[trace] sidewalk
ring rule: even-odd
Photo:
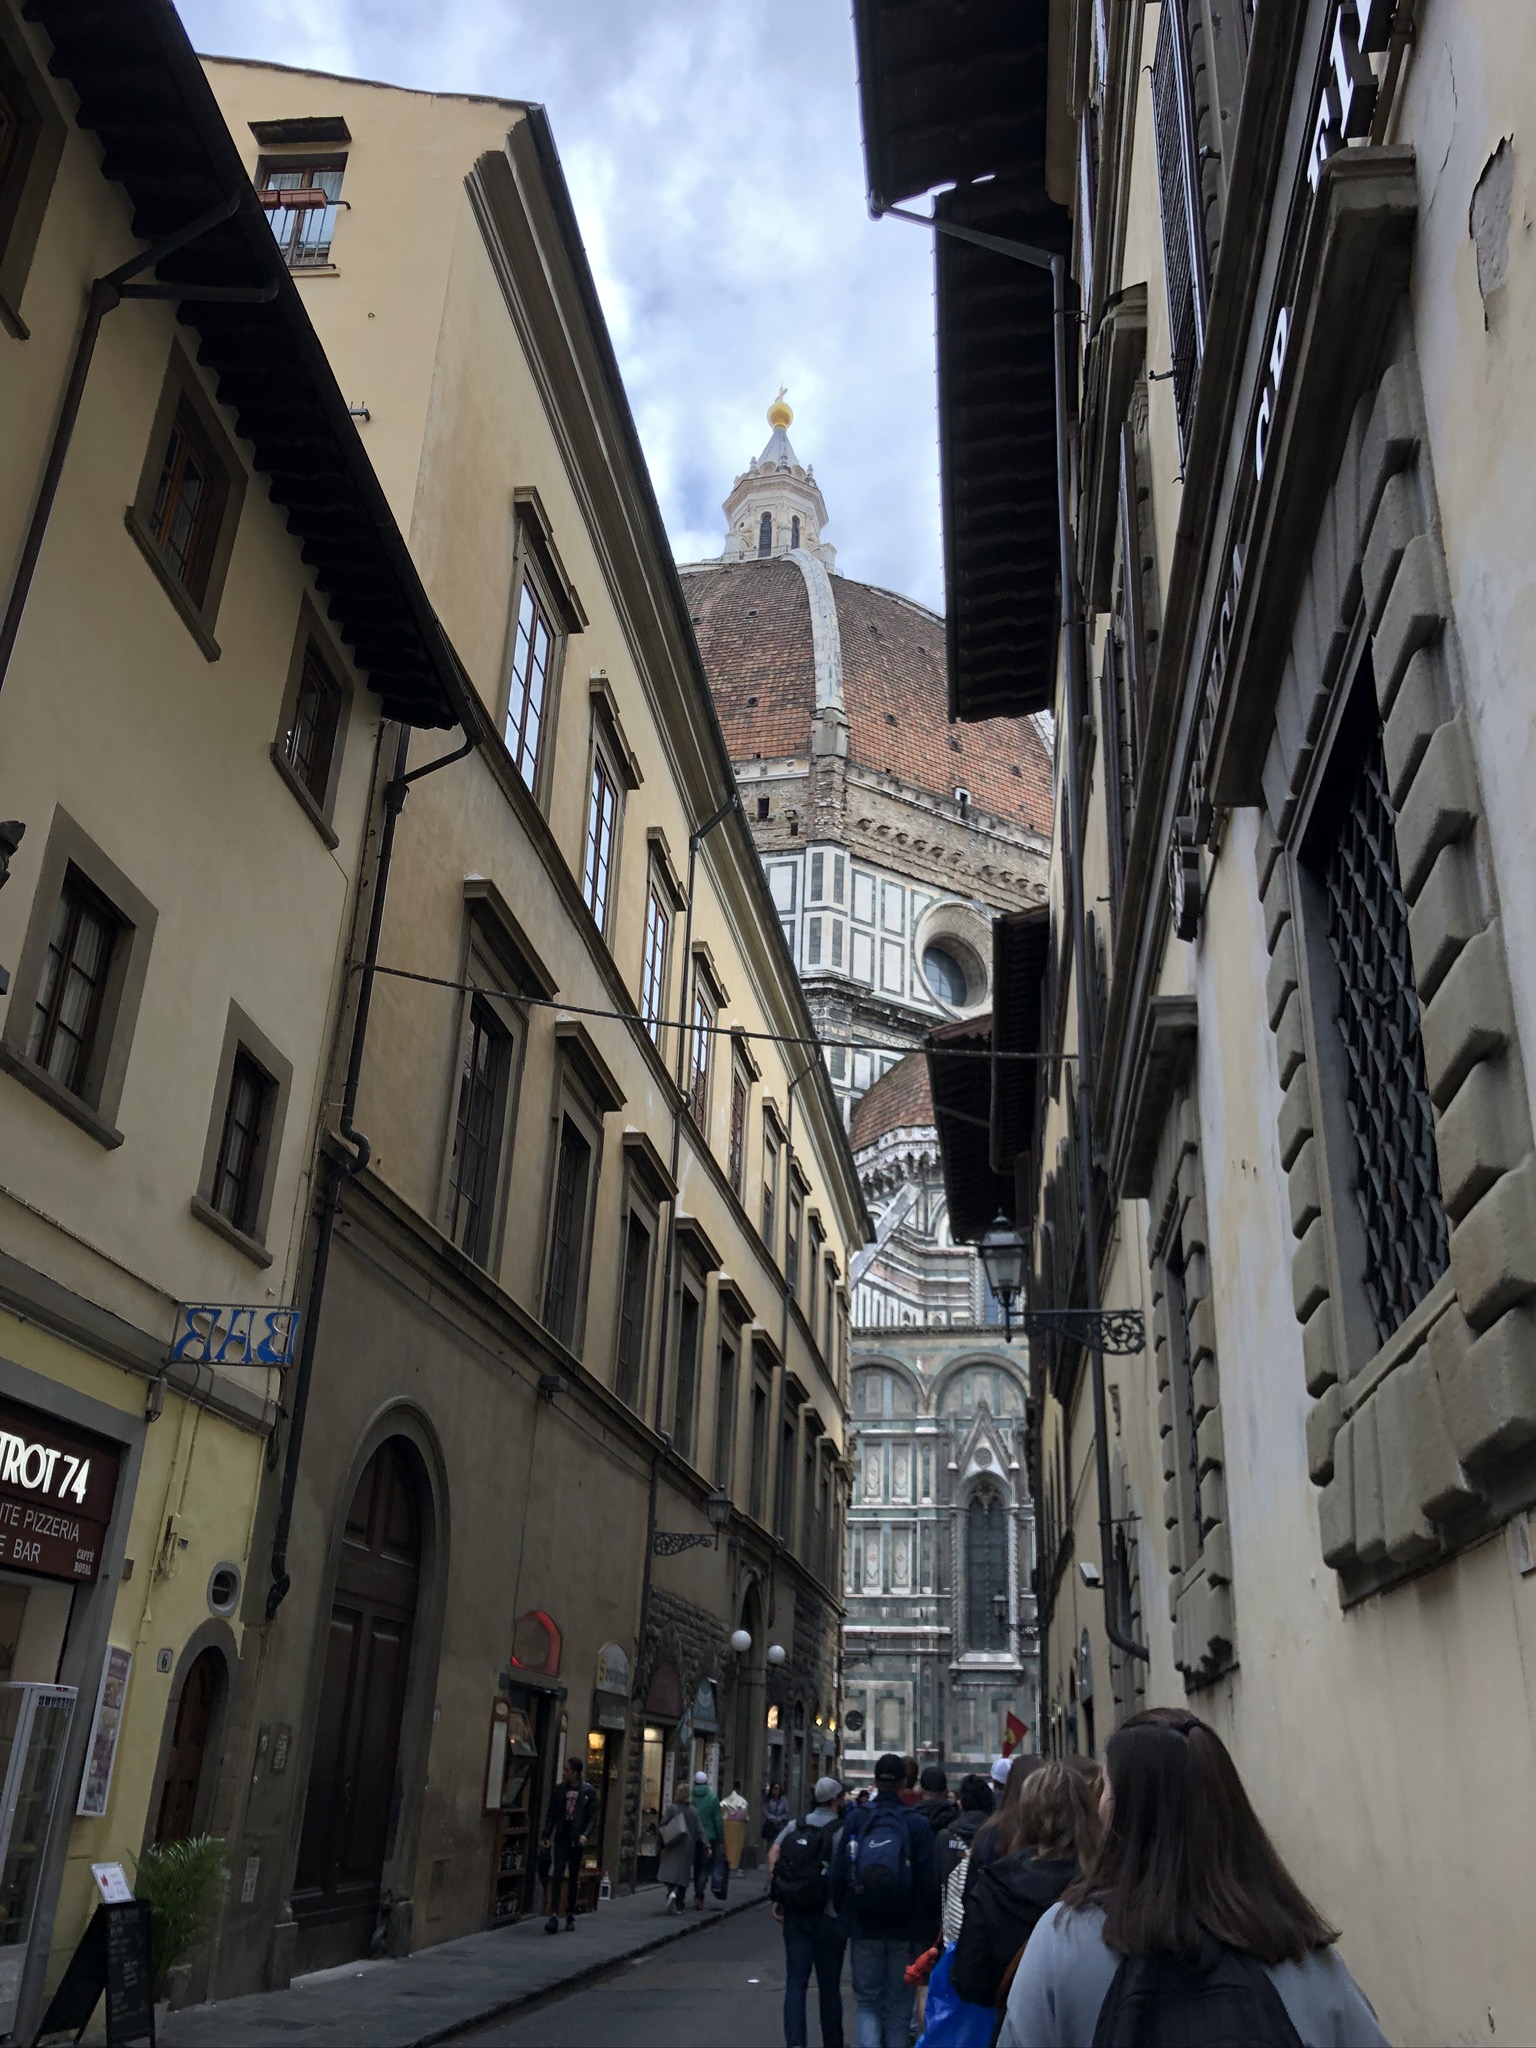
[[[600,1974],[618,1962],[676,1942],[765,1899],[766,1875],[758,1870],[733,1874],[728,1902],[672,1917],[663,1912],[664,1889],[655,1885],[612,1901],[578,1920],[575,1930],[548,1937],[537,1918],[422,1949],[407,1959],[356,1962],[295,1980],[288,1990],[195,2006],[168,2016],[157,2037],[164,2048],[267,2048],[278,2040],[287,2048],[424,2048],[494,2019],[542,1995]]]

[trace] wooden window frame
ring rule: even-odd
[[[600,1140],[572,1103],[563,1103],[555,1128],[541,1321],[557,1340],[571,1350],[577,1349],[577,1325],[581,1318],[586,1266],[590,1251],[590,1222],[600,1155]],[[572,1162],[569,1177],[566,1170],[568,1160]]]
[[[653,1042],[659,1043],[661,1031],[667,1020],[667,986],[673,915],[665,899],[659,878],[653,873],[648,883],[646,916],[642,950],[641,1017]]]
[[[334,850],[340,842],[333,828],[334,809],[353,703],[353,682],[347,665],[340,657],[312,602],[306,597],[302,602],[276,731],[269,758],[328,846]],[[303,775],[292,757],[292,738],[306,679],[306,672],[313,658],[336,693],[334,722],[325,770],[318,789]]]
[[[673,1451],[687,1463],[697,1464],[697,1444],[708,1297],[707,1282],[692,1259],[679,1259],[672,1346],[673,1352],[670,1392]],[[691,1362],[685,1379],[684,1370],[685,1303],[692,1306],[695,1316]]]
[[[583,898],[599,929],[606,934],[615,891],[619,832],[622,809],[619,778],[600,739],[593,746],[588,781],[588,803],[584,838],[581,887]]]
[[[739,1398],[742,1368],[742,1347],[740,1330],[727,1327],[723,1316],[716,1351],[717,1362],[714,1443],[714,1482],[734,1499],[739,1421]]]
[[[116,1123],[158,916],[156,908],[62,807],[57,805],[40,866],[26,933],[0,1033],[0,1066],[109,1149],[123,1142]],[[116,913],[121,929],[108,970],[91,1051],[78,1093],[63,1086],[28,1053],[32,1016],[45,973],[48,948],[57,906],[72,867]]]
[[[237,531],[247,481],[245,467],[196,369],[178,343],[172,348],[134,500],[125,510],[125,524],[207,660],[218,660],[220,653],[214,630]],[[203,534],[197,545],[197,570],[191,584],[178,575],[162,543],[156,508],[172,434],[180,423],[199,441],[204,458],[216,475]]]
[[[269,1266],[273,1259],[267,1239],[281,1149],[292,1089],[293,1067],[244,1009],[230,1002],[210,1102],[210,1112],[197,1188],[189,1205],[196,1219],[237,1247],[258,1266]],[[242,1056],[265,1078],[267,1093],[266,1113],[252,1170],[254,1196],[244,1222],[226,1216],[217,1205],[219,1170],[236,1067]]]
[[[27,1037],[27,1054],[62,1087],[81,1096],[95,1055],[105,994],[124,926],[115,909],[85,875],[71,865],[66,874],[49,932],[43,979],[33,1002]],[[74,976],[85,978],[88,986],[85,1011],[76,1032],[64,1023],[64,1009]],[[79,943],[88,923],[101,935],[101,958],[94,974],[88,975],[79,958]],[[72,1070],[68,1079],[54,1072],[53,1059],[61,1033],[74,1040],[75,1052]],[[59,963],[46,997],[44,993],[55,954]],[[57,946],[55,935],[62,919],[64,930]]]
[[[506,1200],[527,1042],[527,1016],[516,996],[525,987],[544,994],[549,986],[536,960],[530,965],[500,922],[497,903],[478,897],[469,900],[459,981],[465,985],[455,1020],[442,1114],[444,1135],[437,1213],[441,1232],[468,1258],[492,1274],[498,1271],[505,1223]],[[461,1244],[457,1235],[459,1190],[453,1174],[464,1066],[473,1045],[477,1004],[510,1044],[510,1053],[494,1115],[495,1152],[489,1168],[489,1188],[480,1201],[481,1226],[475,1234],[475,1250]]]
[[[29,339],[29,329],[22,315],[22,300],[68,131],[68,123],[56,102],[43,65],[36,57],[22,24],[0,6],[0,87],[15,109],[18,130],[6,165],[0,173],[0,328],[19,341]]]
[[[476,1264],[489,1267],[495,1236],[507,1105],[517,1053],[516,1037],[506,1026],[492,997],[475,991],[467,1002],[448,1152],[448,1203],[445,1225],[450,1240]],[[479,1084],[478,1046],[491,1046],[487,1069],[486,1129],[482,1135],[472,1127]],[[482,1152],[484,1184],[472,1194],[457,1169],[471,1142]]]
[[[564,1040],[554,1080],[538,1300],[540,1320],[569,1351],[580,1356],[585,1332],[595,1219],[603,1159],[604,1115],[607,1107],[622,1107],[622,1098],[600,1100],[595,1087],[584,1084],[582,1046]],[[590,1150],[581,1213],[575,1217],[574,1252],[568,1282],[557,1303],[553,1296],[555,1235],[558,1222],[559,1182],[564,1130],[568,1121]],[[569,1302],[569,1313],[556,1324],[549,1320],[551,1311]]]
[[[547,809],[556,750],[556,735],[565,664],[571,637],[585,630],[587,618],[555,546],[552,528],[537,490],[520,486],[512,493],[513,539],[509,581],[511,595],[497,706],[498,730],[515,775],[541,810]],[[522,740],[526,727],[526,702],[518,721],[518,742],[515,748],[506,738],[512,707],[522,601],[525,589],[543,616],[551,639],[537,747],[528,772],[521,766]]]
[[[340,190],[334,195],[325,194],[323,188],[312,185],[290,189],[294,199],[303,201],[302,206],[267,204],[272,189],[264,181],[274,174],[303,170],[311,173],[340,171],[343,184],[348,163],[347,150],[315,150],[311,148],[261,156],[253,180],[264,212],[270,217],[280,212],[308,214],[321,211],[331,214],[330,232],[326,238],[323,255],[314,261],[293,261],[301,246],[296,236],[289,243],[273,228],[274,238],[290,272],[296,275],[330,274],[335,271],[334,242],[340,209],[349,204],[341,198]]]
[[[614,1389],[618,1397],[638,1415],[644,1415],[650,1372],[660,1219],[655,1209],[641,1198],[631,1175],[630,1189],[625,1201],[619,1247],[619,1276],[615,1320]],[[648,1242],[637,1316],[629,1317],[629,1243],[632,1230],[637,1227],[646,1234]],[[625,1358],[625,1331],[632,1326],[638,1331],[632,1388]]]
[[[703,978],[696,972],[688,1036],[688,1083],[686,1093],[686,1106],[701,1136],[708,1142],[710,1080],[713,1072],[712,1047],[718,1013]]]
[[[748,1125],[753,1079],[740,1047],[733,1048],[731,1068],[731,1095],[728,1140],[727,1175],[732,1191],[740,1202],[745,1200],[748,1140]]]

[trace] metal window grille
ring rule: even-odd
[[[235,1227],[248,1233],[253,1228],[259,1187],[258,1164],[271,1085],[265,1074],[242,1049],[235,1057],[213,1181],[212,1206]]]
[[[83,1094],[102,1014],[105,990],[120,926],[108,905],[73,868],[68,872],[52,922],[42,977],[28,1036],[28,1056],[74,1094]]]
[[[499,1117],[508,1060],[508,1042],[486,1006],[478,997],[472,1004],[468,1040],[461,1074],[449,1179],[452,1192],[448,1230],[454,1242],[473,1258],[484,1259],[487,1247],[490,1201],[500,1140]]]
[[[553,637],[549,622],[530,583],[525,580],[520,593],[504,739],[525,785],[532,791],[536,785]]]
[[[588,1176],[591,1158],[591,1147],[567,1114],[561,1124],[544,1313],[545,1324],[563,1342],[570,1342],[574,1322]]]
[[[1203,348],[1207,285],[1186,26],[1180,0],[1162,6],[1152,72],[1153,101],[1174,387],[1182,448],[1187,445]]]
[[[275,237],[291,270],[313,269],[329,265],[345,164],[333,161],[321,164],[289,164],[267,167],[261,176],[260,195]]]
[[[1338,1025],[1347,1055],[1346,1107],[1354,1143],[1356,1200],[1366,1239],[1365,1287],[1380,1341],[1388,1339],[1448,1267],[1448,1230],[1440,1193],[1433,1118],[1423,1059],[1419,1006],[1414,985],[1406,904],[1400,884],[1395,841],[1395,816],[1388,791],[1379,720],[1369,719],[1356,769],[1345,793],[1323,870],[1327,939],[1339,973]]]

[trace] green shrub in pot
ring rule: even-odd
[[[151,1847],[136,1862],[135,1896],[150,1903],[152,1914],[152,1970],[155,1999],[166,1996],[170,1971],[191,1958],[214,1931],[229,1874],[223,1862],[223,1841],[209,1834]]]

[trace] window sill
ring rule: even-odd
[[[333,264],[321,265],[296,265],[288,264],[289,273],[297,282],[310,278],[332,278],[341,275],[339,267]]]
[[[8,333],[15,339],[23,341],[31,339],[30,330],[17,309],[3,292],[0,292],[0,329]]]
[[[77,1125],[106,1149],[116,1149],[124,1142],[123,1134],[89,1104],[64,1086],[33,1060],[0,1041],[0,1067]]]
[[[270,757],[274,766],[327,846],[334,851],[339,844],[339,839],[311,794],[294,771],[279,745],[275,741],[270,744]]]
[[[125,507],[124,522],[207,661],[219,660],[221,651],[208,626],[186,591],[170,574],[153,539],[143,525],[135,506]]]
[[[200,1196],[194,1194],[189,1203],[191,1212],[196,1219],[222,1237],[262,1269],[273,1264],[273,1254],[265,1245],[234,1225]]]

